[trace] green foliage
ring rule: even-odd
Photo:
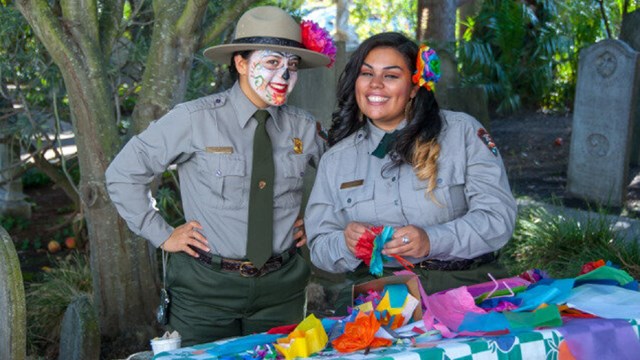
[[[491,101],[496,104],[498,113],[512,113],[524,105],[529,106],[539,103],[551,90],[557,59],[554,54],[567,52],[569,44],[567,40],[554,26],[558,16],[554,1],[535,1],[534,7],[524,3],[504,0],[485,0],[478,16],[473,19],[468,19],[466,23],[468,27],[463,40],[459,45],[459,57],[464,84],[482,85],[489,95]]]
[[[59,342],[61,322],[67,307],[76,295],[87,294],[91,299],[92,281],[88,259],[75,251],[73,256],[56,262],[49,272],[44,272],[41,280],[30,285],[26,288],[27,324],[28,346],[31,354],[43,354],[48,346],[57,347]]]
[[[47,175],[43,173],[39,170],[37,168],[31,167],[22,175],[22,183],[25,188],[32,187],[37,187],[47,185],[51,183],[51,179]]]
[[[624,0],[604,0],[605,18],[601,12],[597,0],[570,0],[566,1],[552,0],[531,0],[526,2],[503,0],[485,0],[479,14],[473,18],[464,20],[468,28],[458,47],[460,65],[463,83],[471,85],[483,85],[499,113],[510,113],[522,107],[531,107],[565,111],[572,108],[580,50],[607,37],[605,17],[615,39],[621,26]],[[627,11],[633,11],[639,6],[630,3]]]
[[[415,38],[415,31],[417,24],[417,1],[387,1],[379,0],[369,1],[355,0],[353,3],[354,7],[350,14],[349,22],[353,25],[359,38],[365,39],[375,34],[387,31],[398,31],[403,33],[410,38]]]
[[[181,201],[179,193],[175,190],[179,188],[179,183],[174,171],[170,170],[163,174],[162,183],[155,195],[158,210],[163,218],[172,226],[177,226],[185,222]]]
[[[0,215],[0,224],[7,232],[11,232],[13,230],[21,231],[25,229],[29,226],[30,222],[28,219],[18,216],[4,215]]]
[[[598,214],[581,222],[573,218],[562,215],[552,215],[542,207],[525,209],[519,216],[513,238],[503,250],[503,262],[509,269],[511,273],[519,273],[528,269],[537,268],[547,271],[554,277],[574,277],[578,275],[583,264],[600,259],[607,260],[619,265],[635,278],[640,278],[640,252],[638,240],[628,241],[621,238],[611,227],[611,223],[604,214]]]

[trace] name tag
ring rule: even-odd
[[[355,180],[347,182],[345,182],[340,185],[340,189],[344,189],[356,187],[363,185],[364,181],[363,179],[358,179],[360,180]]]
[[[212,153],[227,154],[232,154],[233,152],[233,147],[206,147],[206,152]]]

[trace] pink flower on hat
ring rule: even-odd
[[[302,44],[306,49],[324,54],[325,55],[330,58],[330,62],[327,66],[327,68],[331,68],[335,61],[337,50],[329,33],[315,22],[308,20],[303,20],[300,25],[301,29]]]

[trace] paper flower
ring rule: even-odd
[[[354,321],[346,324],[345,327],[344,333],[332,342],[333,348],[343,353],[352,352],[369,348],[373,348],[391,345],[391,340],[380,338],[376,338],[375,335],[380,327],[380,323],[376,319],[374,312],[371,312],[367,315],[359,311]]]
[[[335,61],[337,50],[329,33],[315,22],[308,20],[303,20],[300,25],[301,27],[301,31],[302,43],[306,49],[321,53],[329,57],[331,62],[326,67],[331,68]]]
[[[435,83],[439,80],[441,75],[440,64],[440,60],[435,51],[426,45],[421,45],[418,54],[416,61],[416,73],[412,76],[413,83],[425,88],[430,91],[435,91]]]

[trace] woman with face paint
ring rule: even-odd
[[[295,87],[299,69],[331,65],[336,50],[327,32],[310,22],[300,24],[279,8],[267,6],[250,9],[239,19],[233,42],[205,49],[204,55],[213,61],[230,64],[230,71],[238,79],[230,90],[178,105],[128,142],[109,167],[106,174],[108,191],[117,209],[132,230],[169,254],[165,283],[168,293],[168,328],[179,332],[184,346],[265,331],[273,327],[300,322],[304,316],[305,290],[311,270],[296,250],[306,242],[302,220],[298,219],[303,193],[303,179],[306,166],[317,164],[325,148],[321,129],[308,112],[286,105],[287,97]],[[150,182],[172,164],[176,164],[180,178],[180,189],[186,224],[173,228],[159,215],[150,192]]]
[[[313,264],[328,272],[345,272],[354,284],[374,279],[372,272],[378,276],[390,275],[408,265],[419,276],[427,293],[490,280],[488,272],[497,278],[506,276],[506,272],[494,255],[511,237],[515,222],[516,204],[511,192],[501,157],[490,136],[478,121],[466,114],[438,109],[433,87],[440,76],[438,55],[426,45],[418,46],[400,33],[382,33],[365,40],[351,56],[339,80],[337,105],[329,135],[330,148],[321,160],[305,214],[305,220]],[[389,261],[368,263],[364,243],[385,226],[394,230],[376,258],[388,257]],[[337,301],[338,314],[351,304],[351,287],[347,285]]]

